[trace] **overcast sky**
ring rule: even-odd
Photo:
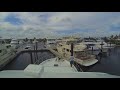
[[[114,34],[119,34],[120,32],[120,13],[118,12],[0,12],[0,36],[4,38],[27,38],[25,37],[31,38],[35,37],[39,38],[50,37],[56,37],[73,34],[83,36],[104,36]]]

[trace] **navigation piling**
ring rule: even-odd
[[[35,61],[36,63],[36,59],[35,50],[35,45],[34,48],[34,55]]]
[[[83,70],[82,70],[77,62],[73,61],[73,65],[78,69],[76,70],[83,72]],[[73,54],[74,49],[74,45],[75,44],[71,43],[71,56],[75,56],[73,55],[74,53]]]
[[[102,41],[100,45],[101,45],[101,51],[103,49],[103,45],[104,45]]]
[[[92,56],[93,54],[93,46],[92,48]]]
[[[71,56],[73,56],[73,43],[71,43]]]
[[[37,51],[38,47],[38,43],[36,41],[36,57],[38,61],[38,56]]]
[[[33,61],[32,52],[30,52],[31,62],[32,65],[33,63]]]

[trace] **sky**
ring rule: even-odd
[[[120,12],[0,12],[0,37],[5,38],[35,38],[33,37],[40,38],[47,38],[45,37],[52,38],[56,38],[68,35],[75,35],[83,37],[87,37],[92,36],[97,37],[104,36],[108,36],[112,34],[119,34],[120,32]]]

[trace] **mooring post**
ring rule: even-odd
[[[92,55],[93,53],[93,46],[92,48]]]
[[[101,51],[103,49],[103,45],[104,45],[102,41],[100,45],[101,45]]]
[[[30,52],[31,62],[32,65],[33,63],[32,52]]]
[[[36,57],[38,61],[38,56],[37,51],[38,47],[38,43],[36,41]]]
[[[71,56],[73,56],[73,50],[74,46],[73,48],[73,43],[71,43]]]
[[[36,63],[36,59],[35,50],[35,44],[34,47],[34,55],[35,61]]]

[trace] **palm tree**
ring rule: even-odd
[[[48,41],[47,40],[45,37],[43,40],[44,44]]]
[[[36,40],[35,36],[34,39],[35,40]]]
[[[40,42],[43,40],[40,38],[37,40]]]
[[[120,37],[120,33],[118,37],[119,39]]]
[[[109,39],[106,37],[103,38],[103,40],[107,43],[107,47],[108,45]]]
[[[32,40],[33,39],[30,39],[30,43],[33,43]]]
[[[116,36],[112,35],[110,37],[110,47],[112,43],[115,44],[116,42],[115,43],[115,38],[117,38],[117,34]]]
[[[113,36],[115,35],[111,35],[111,38],[115,37]]]
[[[26,43],[28,40],[28,38],[26,38],[25,41]]]

